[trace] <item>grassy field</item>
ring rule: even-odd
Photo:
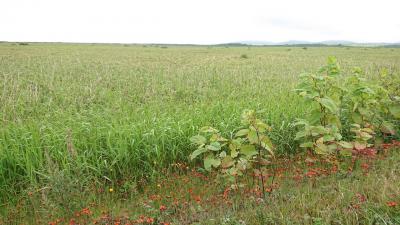
[[[313,225],[336,224],[400,224],[400,150],[400,142],[397,142],[397,148],[390,149],[388,155],[369,155],[357,158],[354,164],[348,162],[343,164],[347,173],[319,159],[310,160],[309,156],[299,155],[278,160],[276,177],[273,186],[268,186],[268,196],[264,199],[260,190],[251,185],[256,181],[248,177],[239,181],[247,185],[233,191],[213,173],[206,176],[181,164],[174,173],[162,172],[156,181],[139,190],[137,184],[122,180],[107,187],[94,185],[79,191],[77,179],[67,186],[72,189],[65,188],[65,183],[60,183],[38,189],[31,189],[21,196],[15,206],[7,208],[7,214],[0,220],[0,224],[71,224],[131,225],[136,224],[213,224],[232,225],[255,224],[259,225],[270,224],[308,224]],[[267,174],[267,183],[271,181],[272,177]]]
[[[343,71],[347,73],[353,66],[359,66],[372,78],[385,68],[394,73],[400,74],[400,49],[380,48],[326,47],[310,47],[306,49],[299,47],[206,47],[111,45],[36,44],[21,45],[0,43],[0,208],[14,206],[26,192],[34,190],[51,189],[52,194],[75,194],[78,189],[83,192],[89,187],[115,186],[121,180],[129,180],[136,185],[140,180],[155,177],[165,168],[172,168],[171,164],[178,162],[188,162],[188,156],[193,149],[188,139],[204,125],[214,126],[226,134],[240,124],[240,114],[245,109],[262,110],[262,116],[273,129],[271,136],[279,154],[290,154],[298,152],[298,145],[294,140],[295,130],[292,124],[295,118],[304,116],[310,108],[293,90],[298,82],[298,75],[304,71],[314,71],[326,62],[326,58],[331,55],[336,56]],[[82,207],[78,205],[58,206],[69,209]]]

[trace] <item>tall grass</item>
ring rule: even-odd
[[[296,151],[292,121],[308,112],[308,106],[292,91],[297,82],[297,75],[303,71],[312,71],[325,63],[327,55],[337,55],[344,72],[355,66],[361,66],[370,75],[376,74],[380,68],[387,67],[398,73],[400,62],[400,50],[373,48],[367,50],[360,48],[310,48],[306,51],[293,47],[291,51],[279,47],[241,48],[171,47],[163,49],[155,47],[104,45],[31,44],[27,46],[19,46],[2,43],[0,49],[0,198],[2,202],[10,199],[26,186],[51,186],[51,180],[57,174],[63,177],[78,177],[83,180],[112,181],[128,177],[133,178],[149,176],[176,161],[187,161],[191,149],[188,138],[196,133],[199,127],[209,124],[226,133],[239,125],[240,112],[244,109],[261,109],[263,118],[273,126],[272,138],[279,152],[283,154]],[[246,60],[240,59],[243,54],[247,56]]]

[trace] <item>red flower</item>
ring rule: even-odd
[[[81,210],[81,214],[84,215],[91,215],[92,213],[90,209],[89,208],[85,208]]]
[[[201,201],[201,197],[197,195],[198,196],[194,196],[194,200],[198,203],[202,202]]]
[[[396,207],[397,206],[397,202],[391,201],[390,201],[386,203],[388,207]]]
[[[168,208],[164,205],[161,205],[159,209],[161,210],[159,211],[164,211]]]
[[[308,171],[306,174],[306,176],[310,178],[316,176],[317,174],[317,172],[310,170],[312,171]]]
[[[364,195],[357,193],[356,195],[358,199],[361,203],[365,202],[367,199]]]
[[[362,169],[364,170],[368,170],[370,166],[368,165],[370,164],[364,163],[362,164],[361,165]]]

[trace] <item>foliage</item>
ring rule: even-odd
[[[221,164],[222,160],[223,160],[227,157],[226,150],[226,146],[228,141],[226,138],[222,137],[218,130],[211,127],[204,127],[199,130],[202,135],[196,135],[191,138],[191,142],[196,145],[198,145],[197,149],[190,155],[190,159],[192,160],[199,156],[203,154],[204,156],[204,168],[209,171],[213,168],[211,167],[218,168]]]
[[[305,73],[300,76],[301,81],[296,90],[298,94],[314,104],[309,119],[300,119],[295,123],[302,128],[297,132],[295,140],[301,141],[300,147],[313,149],[314,153],[325,155],[339,152],[344,155],[351,155],[350,153],[353,148],[360,150],[372,146],[372,142],[376,144],[384,142],[381,138],[376,136],[377,133],[395,135],[395,126],[389,121],[396,118],[399,105],[395,97],[391,97],[388,91],[380,85],[374,84],[365,78],[361,69],[357,67],[353,69],[352,73],[348,76],[341,74],[336,58],[329,56],[327,65],[323,67],[316,73]],[[345,135],[353,132],[352,138],[347,137],[351,142],[342,140]]]
[[[240,58],[244,59],[248,59],[248,55],[246,54],[242,54],[241,53]]]
[[[213,124],[223,135],[241,126],[239,118],[243,109],[265,109],[260,115],[273,129],[268,134],[275,147],[274,151],[276,155],[294,154],[299,152],[292,121],[309,113],[310,105],[292,91],[299,80],[298,71],[309,71],[324,63],[327,54],[340,56],[342,73],[348,73],[352,67],[357,65],[365,69],[363,76],[382,85],[391,85],[387,90],[393,99],[398,95],[391,93],[397,91],[400,60],[399,49],[370,48],[369,52],[361,48],[328,48],[314,47],[304,51],[299,47],[292,47],[290,52],[287,47],[253,47],[248,51],[247,46],[234,48],[191,46],[168,46],[166,50],[154,45],[125,47],[119,44],[59,44],[29,43],[29,47],[12,43],[0,43],[0,202],[10,205],[16,205],[24,190],[58,186],[63,180],[52,171],[59,170],[67,180],[80,180],[79,192],[89,188],[91,183],[108,185],[122,179],[137,183],[138,187],[152,179],[164,169],[174,170],[176,162],[189,162],[188,156],[193,150],[188,137],[194,136],[202,125]],[[342,123],[342,140],[349,140],[354,134],[350,132],[351,125]],[[381,78],[377,72],[387,68],[387,77]],[[249,57],[245,61],[239,57],[244,53]],[[386,140],[394,138],[388,134]]]
[[[268,136],[268,132],[272,129],[265,123],[256,117],[256,112],[252,110],[245,110],[242,115],[242,123],[243,127],[235,133],[234,137],[229,140],[221,136],[218,130],[211,127],[204,127],[200,129],[200,133],[204,135],[196,135],[191,138],[191,142],[195,145],[197,145],[197,148],[190,156],[191,161],[201,155],[203,156],[204,169],[210,172],[212,168],[220,169],[221,173],[228,175],[232,178],[243,175],[247,171],[251,169],[262,178],[262,188],[264,191],[264,182],[261,168],[270,164],[270,160],[274,158],[273,144]]]
[[[334,153],[338,150],[347,150],[352,148],[351,144],[342,140],[340,129],[342,125],[340,120],[341,110],[339,105],[342,97],[340,95],[343,91],[338,82],[338,78],[340,73],[340,70],[335,57],[329,57],[327,66],[323,67],[316,73],[306,73],[301,75],[301,81],[296,90],[297,93],[313,103],[313,107],[311,111],[311,116],[309,120],[301,119],[296,122],[296,125],[302,127],[297,133],[295,139],[301,141],[300,147],[313,149],[318,154],[330,154]],[[349,151],[342,151],[346,155]]]

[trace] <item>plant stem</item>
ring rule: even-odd
[[[271,183],[271,192],[269,193],[272,193],[274,181],[276,174],[276,169],[273,165],[273,175]]]
[[[264,200],[265,198],[265,192],[264,183],[264,179],[261,167],[261,141],[259,136],[259,132],[257,128],[255,128],[259,144],[257,147],[258,149],[258,168],[260,172],[261,178],[261,182],[263,197]]]

